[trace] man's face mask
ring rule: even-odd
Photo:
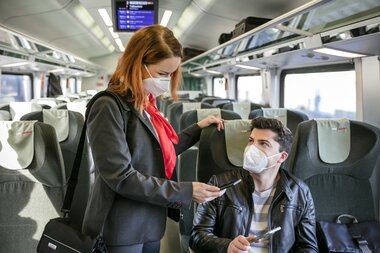
[[[268,167],[268,163],[269,163],[268,159],[276,156],[282,154],[280,153],[276,154],[267,157],[265,153],[259,149],[254,145],[250,145],[245,148],[244,155],[244,157],[243,168],[248,171],[253,173],[258,174],[262,172],[267,169],[274,167],[276,163]]]
[[[149,78],[142,80],[144,88],[150,93],[151,93],[154,98],[155,98],[169,91],[170,89],[171,78],[169,77],[167,77],[153,78],[150,73],[148,69],[144,63],[144,66],[148,73],[150,77],[151,78]]]

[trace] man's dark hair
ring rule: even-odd
[[[276,133],[277,135],[278,136],[274,139],[280,144],[280,152],[285,151],[289,154],[291,147],[293,139],[292,132],[285,126],[284,126],[282,122],[276,119],[271,118],[257,117],[252,120],[251,125],[251,132],[254,128],[261,129],[268,129]]]

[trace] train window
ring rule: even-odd
[[[249,101],[254,103],[261,104],[262,102],[262,79],[261,75],[251,75],[249,76],[238,76],[237,79],[236,92],[238,101]]]
[[[66,89],[69,94],[73,94],[77,93],[77,92],[76,78],[75,77],[71,77],[66,80]]]
[[[30,75],[16,74],[11,74],[3,73],[0,77],[1,81],[0,88],[0,103],[8,103],[14,101],[21,102],[26,101],[30,101],[32,98],[32,79]]]
[[[311,73],[294,73],[285,75],[283,91],[284,97],[283,104],[285,108],[302,110],[311,118],[343,118],[356,119],[356,89],[355,70],[349,70],[347,71],[339,71]]]
[[[227,94],[226,87],[225,78],[223,77],[214,77],[213,80],[213,96],[216,96],[222,98],[227,98]]]

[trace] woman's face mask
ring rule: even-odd
[[[142,80],[144,88],[150,93],[151,93],[154,98],[155,98],[169,91],[170,89],[171,78],[169,77],[165,77],[153,78],[145,64],[144,65],[144,66],[148,73],[150,77],[151,78],[149,78]]]
[[[243,168],[248,171],[253,173],[258,174],[262,172],[267,169],[274,167],[277,164],[274,164],[268,167],[268,163],[269,163],[268,159],[281,154],[282,153],[280,153],[270,156],[267,157],[265,153],[259,149],[254,145],[250,145],[245,148],[244,155],[244,157]]]

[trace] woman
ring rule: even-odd
[[[199,140],[201,129],[215,123],[220,131],[223,126],[222,120],[211,116],[187,128],[178,136],[168,123],[157,110],[154,99],[170,89],[172,97],[176,99],[176,91],[180,78],[180,65],[182,54],[182,47],[169,29],[158,24],[138,30],[131,39],[110,81],[109,90],[117,95],[122,102],[123,113],[113,97],[103,96],[94,101],[88,116],[88,139],[98,174],[89,200],[83,224],[84,232],[94,236],[101,230],[99,226],[103,225],[103,237],[108,249],[109,253],[154,253],[159,252],[160,240],[164,235],[167,213],[167,208],[189,208],[192,200],[201,203],[214,199],[224,193],[217,187],[197,182],[181,182],[171,181],[176,161],[176,156],[194,144]]]

